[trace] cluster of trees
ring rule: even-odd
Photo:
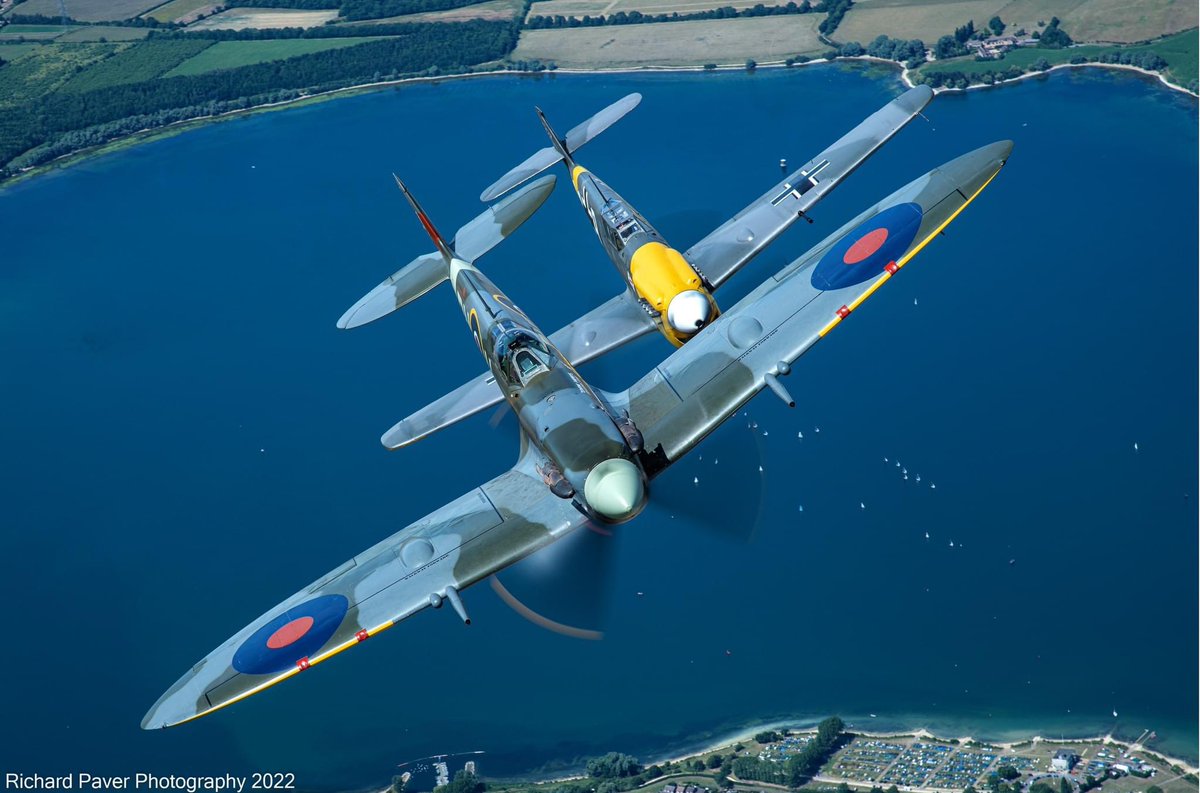
[[[1053,17],[1045,29],[1039,32],[1035,31],[1034,37],[1038,39],[1038,47],[1057,49],[1070,46],[1073,42],[1070,36],[1060,28],[1060,21],[1057,17]]]
[[[610,752],[600,757],[587,760],[586,767],[589,777],[605,779],[631,777],[640,774],[643,770],[637,758],[626,754],[615,752]]]
[[[905,63],[909,68],[913,68],[926,61],[926,47],[923,41],[919,39],[904,40],[891,38],[885,35],[879,35],[866,48],[866,54],[875,57]]]
[[[813,776],[844,739],[844,723],[836,716],[822,721],[818,726],[816,734],[799,752],[782,763],[760,760],[755,757],[737,757],[732,759],[731,770],[737,778],[797,787]]]
[[[42,14],[10,14],[4,19],[11,24],[44,25],[64,25],[87,26],[95,25],[145,28],[170,28],[179,27],[175,22],[162,22],[152,17],[137,17],[99,22],[90,22],[77,20],[68,16],[54,16]]]
[[[456,24],[404,24],[402,35],[271,62],[189,76],[158,78],[78,92],[56,92],[0,113],[0,166],[9,170],[40,164],[70,151],[149,127],[155,127],[176,121],[291,98],[301,94],[401,76],[465,71],[477,64],[503,59],[515,47],[517,31],[512,23],[475,20]]]
[[[343,0],[224,0],[225,7],[250,7],[285,8],[305,10],[329,10],[340,9]]]
[[[852,5],[852,0],[823,0],[820,4],[815,6],[815,10],[827,13],[826,19],[822,21],[818,27],[820,33],[827,37],[832,35]]]
[[[963,42],[958,41],[956,37],[952,35],[943,35],[936,42],[933,49],[936,58],[940,60],[967,54],[968,51]]]
[[[368,20],[414,13],[447,10],[477,4],[486,0],[342,0],[339,14],[342,19],[350,21]]]
[[[1116,51],[1103,54],[1094,58],[1094,62],[1130,65],[1152,71],[1160,71],[1166,68],[1168,64],[1162,57],[1151,51],[1146,50],[1138,52]],[[1077,58],[1072,59],[1072,63],[1084,62]]]
[[[708,19],[723,19],[809,13],[813,8],[808,0],[803,0],[798,4],[792,1],[782,6],[765,6],[761,2],[750,8],[740,10],[727,6],[698,12],[647,14],[634,10],[629,12],[619,11],[610,15],[585,15],[581,18],[561,15],[536,15],[527,20],[526,27],[533,29],[566,28],[669,22]]]
[[[998,36],[1002,35],[1007,26],[998,15],[994,15],[988,22],[988,26],[994,36]]]
[[[434,788],[434,793],[484,793],[487,789],[487,785],[474,774],[466,771],[459,771],[449,783]]]

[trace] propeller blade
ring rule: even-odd
[[[501,581],[500,574],[493,575],[490,583],[497,595],[518,614],[538,626],[571,637],[592,640],[604,638],[601,627],[607,614],[612,581],[616,539],[612,529],[589,521],[578,530],[505,570]]]

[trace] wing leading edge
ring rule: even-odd
[[[453,601],[457,592],[582,526],[585,517],[567,502],[552,495],[532,468],[533,461],[523,455],[517,466],[357,555],[258,618],[191,668],[155,704],[142,720],[142,729],[156,729],[184,723],[248,697],[327,660],[447,597]]]
[[[626,408],[644,436],[649,455],[648,468],[657,473],[678,459],[768,384],[782,395],[787,395],[778,377],[789,373],[791,363],[827,334],[917,254],[978,195],[1006,163],[1013,144],[1006,140],[972,151],[928,173],[873,206],[764,283],[618,398],[617,407]]]

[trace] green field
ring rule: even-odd
[[[31,43],[26,43],[8,44],[0,43],[0,60],[8,61],[12,61],[36,49],[42,45]]]
[[[0,68],[0,108],[19,105],[34,100],[60,87],[82,70],[131,45],[117,44],[58,43],[43,45],[27,53],[22,58]]]
[[[161,4],[164,0],[61,0],[68,16],[74,19],[85,22],[112,21],[135,17],[149,9]],[[56,17],[62,13],[59,0],[25,0],[14,12],[24,14],[39,14]]]
[[[114,85],[133,83],[156,78],[213,45],[211,41],[188,39],[183,40],[160,40],[148,41],[128,48],[76,74],[57,90],[61,92],[81,93]]]
[[[34,41],[48,41],[53,40],[67,33],[78,29],[78,26],[38,25],[18,25],[14,24],[0,28],[0,42],[17,40]]]
[[[163,77],[199,74],[212,71],[289,58],[300,55],[354,45],[378,39],[368,37],[348,37],[323,39],[291,39],[218,42],[166,72]]]
[[[1073,58],[1084,57],[1093,58],[1107,53],[1120,51],[1135,52],[1152,51],[1158,54],[1168,63],[1169,79],[1178,84],[1186,86],[1192,80],[1197,79],[1197,59],[1200,52],[1200,37],[1197,30],[1193,29],[1149,44],[1124,47],[1113,45],[1085,45],[1056,50],[1032,47],[1018,49],[1010,52],[1001,60],[975,61],[973,57],[967,56],[929,63],[919,69],[920,73],[947,72],[961,72],[968,75],[1003,70],[1013,66],[1026,70],[1040,59],[1044,58],[1052,65],[1069,63]]]

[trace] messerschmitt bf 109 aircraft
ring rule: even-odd
[[[608,257],[626,282],[628,298],[641,306],[659,330],[674,346],[681,346],[719,313],[712,292],[793,224],[927,106],[934,93],[926,86],[917,86],[898,97],[682,254],[668,245],[665,239],[637,210],[600,178],[574,161],[573,152],[593,135],[599,119],[605,128],[640,103],[640,94],[630,94],[559,139],[539,107],[535,109],[552,145],[535,153],[484,191],[480,199],[491,201],[561,160],[566,165],[575,190]]]
[[[576,190],[609,256],[627,284],[626,290],[548,337],[573,365],[580,365],[656,329],[678,347],[718,313],[711,293],[780,235],[930,103],[933,93],[927,86],[918,86],[899,96],[682,254],[669,246],[651,225],[603,182],[574,163],[570,154],[623,117],[640,103],[640,94],[630,94],[569,131],[561,140],[550,131],[554,145],[538,151],[482,193],[486,201],[502,195],[560,161],[567,161]],[[393,426],[380,440],[389,449],[398,449],[501,402],[502,397],[490,372],[482,374]],[[446,279],[435,252],[416,259],[364,296],[339,319],[338,328],[353,328],[387,315],[432,289]],[[498,214],[510,214],[529,203],[523,199],[510,208],[493,207]]]
[[[562,353],[470,262],[439,234],[412,201],[438,251],[484,359],[522,422],[521,450],[513,468],[419,520],[348,561],[255,620],[186,672],[145,715],[142,728],[160,728],[188,721],[245,698],[323,662],[425,609],[448,603],[469,624],[460,592],[578,529],[590,519],[617,523],[637,513],[651,497],[648,485],[766,386],[791,405],[793,401],[780,381],[798,357],[836,327],[940,233],[996,177],[1011,152],[1012,142],[1004,141],[979,148],[925,174],[860,214],[803,256],[763,282],[627,390],[613,394],[589,387]],[[545,182],[536,182],[523,190],[546,190]]]

